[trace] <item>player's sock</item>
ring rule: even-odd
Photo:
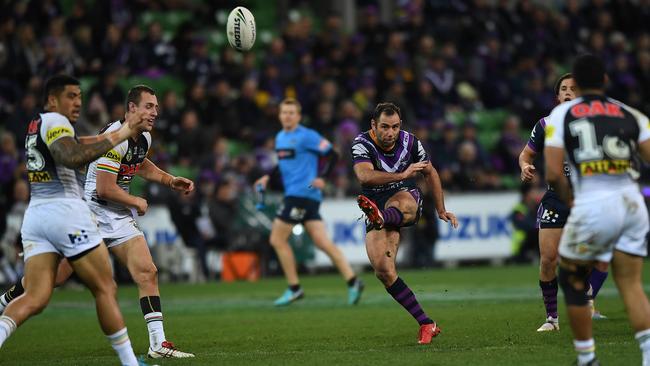
[[[163,317],[161,308],[160,297],[158,296],[145,296],[140,299],[140,304],[147,326],[149,334],[150,346],[154,351],[161,347],[162,342],[166,340],[163,325]]]
[[[17,326],[13,319],[7,316],[2,315],[4,316],[0,316],[0,347],[1,347],[8,337],[16,330]]]
[[[593,338],[583,341],[579,340],[574,340],[574,345],[575,349],[578,354],[578,359],[577,366],[585,365],[591,361],[595,358],[595,343]]]
[[[8,304],[16,298],[24,293],[24,289],[22,283],[22,279],[16,283],[6,292],[0,296],[0,312],[4,312],[4,310]]]
[[[387,288],[388,293],[412,315],[420,325],[433,323],[433,320],[430,319],[423,310],[417,300],[414,294],[408,286],[404,283],[402,279],[398,277],[396,281],[391,286]]]
[[[539,281],[539,285],[541,289],[543,297],[544,304],[546,309],[547,317],[558,318],[557,305],[557,301],[558,285],[557,278],[552,279],[554,280],[548,281]]]
[[[591,296],[592,299],[595,299],[604,282],[608,276],[608,272],[602,272],[595,268],[593,268],[588,281],[591,286],[592,291]]]
[[[642,366],[650,366],[650,329],[645,329],[647,330],[640,331],[635,334],[635,339],[639,342],[639,346],[642,352]]]
[[[357,276],[353,276],[352,278],[347,281],[347,283],[348,287],[352,287],[356,284],[357,280]]]
[[[111,335],[107,335],[112,347],[117,353],[119,358],[122,365],[138,365],[138,361],[133,351],[126,327],[122,329]]]
[[[404,217],[402,212],[398,209],[394,207],[390,207],[381,211],[382,216],[384,220],[384,226],[393,226],[397,227],[401,226]]]
[[[299,284],[295,284],[297,285],[289,285],[289,289],[293,292],[295,293],[296,292],[300,290],[301,289],[301,285]]]

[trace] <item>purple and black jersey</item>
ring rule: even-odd
[[[429,161],[429,157],[420,141],[412,134],[405,131],[401,131],[394,147],[389,151],[384,151],[375,143],[370,135],[370,131],[366,131],[355,138],[351,150],[353,163],[369,162],[373,164],[375,170],[391,173],[399,173],[405,171],[409,165],[418,162]],[[380,193],[394,192],[403,188],[415,188],[415,181],[412,179],[408,179],[377,186],[362,186],[363,193],[368,196]]]
[[[546,120],[549,117],[544,117],[539,120],[535,125],[531,133],[531,135],[527,144],[528,147],[540,156],[543,154],[545,138]],[[564,161],[564,174],[567,178],[571,176],[571,171],[567,161]],[[548,190],[554,190],[549,185]]]

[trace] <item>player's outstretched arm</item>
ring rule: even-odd
[[[413,177],[423,170],[428,162],[420,162],[409,165],[409,166],[405,171],[397,173],[392,173],[374,170],[372,163],[368,162],[359,162],[354,165],[354,171],[360,183],[365,186],[376,186],[404,180]]]
[[[87,144],[78,143],[73,137],[68,136],[62,137],[53,142],[49,147],[51,153],[56,163],[61,164],[69,168],[78,168],[95,160],[112,148],[130,137],[139,133],[143,123],[132,125],[124,124],[121,128],[116,131],[97,136],[97,141]]]
[[[184,193],[188,193],[194,190],[194,183],[190,179],[174,176],[164,171],[147,158],[145,158],[138,171],[137,174],[143,178],[150,181],[156,182],[169,187],[176,191],[179,191]]]
[[[144,215],[148,208],[148,204],[146,200],[140,197],[132,195],[121,188],[117,183],[117,174],[98,170],[96,176],[96,190],[98,198],[116,203],[125,206],[135,208],[140,216]]]
[[[428,185],[433,193],[436,210],[440,219],[446,222],[450,222],[454,228],[458,228],[458,222],[456,217],[453,213],[446,210],[444,200],[444,195],[440,178],[436,170],[431,163],[427,161],[425,167],[422,171]]]
[[[533,163],[536,156],[536,152],[526,145],[521,152],[518,160],[521,171],[521,182],[529,182],[533,179],[534,175],[536,169]]]
[[[549,185],[553,187],[563,201],[571,205],[572,197],[571,188],[567,178],[564,174],[564,149],[559,147],[549,146],[544,147],[544,156],[546,168],[546,179]]]

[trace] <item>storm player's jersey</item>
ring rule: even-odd
[[[549,117],[541,118],[534,126],[527,144],[528,147],[540,156],[543,152],[545,139],[545,130],[547,125],[547,121]],[[565,176],[570,177],[571,173],[570,167],[567,161],[565,159],[564,164],[564,172]],[[553,187],[548,185],[547,189],[553,191]]]
[[[385,151],[375,143],[371,135],[371,131],[367,131],[357,136],[353,142],[351,149],[353,163],[369,162],[373,164],[375,170],[391,173],[400,173],[407,169],[410,164],[420,162],[429,161],[429,158],[421,142],[412,134],[402,130],[396,140],[395,145],[390,151]],[[404,188],[415,188],[415,183],[414,179],[404,180],[376,186],[363,186],[362,188],[364,195],[373,196],[379,193],[392,192]]]
[[[55,112],[40,113],[29,124],[25,142],[26,156],[26,163],[31,192],[30,204],[44,199],[71,198],[83,199],[83,182],[84,176],[83,171],[69,168],[55,162],[49,149],[54,142],[63,137],[71,137],[76,139],[74,127],[65,116]]]
[[[575,200],[596,199],[626,189],[636,184],[633,177],[638,144],[650,138],[650,130],[648,118],[638,111],[616,100],[604,96],[586,95],[556,107],[549,116],[546,132],[546,145],[565,149],[572,171],[572,178]]]
[[[125,191],[129,192],[131,182],[145,158],[151,145],[151,136],[149,132],[145,132],[136,140],[130,138],[119,144],[96,160],[91,163],[88,168],[85,185],[85,197],[92,209],[99,207],[113,211],[120,214],[130,214],[130,208],[124,206],[110,201],[101,199],[97,196],[96,185],[97,172],[99,171],[111,173],[117,175],[117,185]],[[100,133],[109,133],[118,130],[122,125],[122,121],[115,121],[106,126]]]

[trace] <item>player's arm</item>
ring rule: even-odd
[[[428,162],[420,162],[412,164],[403,172],[393,173],[375,170],[373,164],[369,162],[362,162],[364,161],[355,163],[354,170],[356,177],[363,186],[374,186],[386,184],[394,182],[398,182],[414,176],[424,168]]]
[[[458,222],[456,217],[453,213],[446,210],[444,200],[444,195],[440,178],[436,170],[429,161],[422,163],[427,163],[425,167],[422,171],[422,173],[433,194],[436,210],[440,219],[446,222],[450,222],[454,228],[458,228]]]
[[[125,123],[121,128],[115,131],[97,136],[97,141],[89,144],[83,144],[79,143],[71,136],[63,136],[55,140],[49,144],[49,148],[55,162],[63,165],[69,168],[78,168],[95,160],[115,146],[132,136],[138,133],[137,126],[132,127]]]
[[[194,190],[194,183],[190,179],[174,176],[164,171],[147,158],[145,158],[138,170],[137,174],[146,180],[155,182],[171,188],[174,190],[188,193]]]
[[[323,166],[319,172],[318,177],[312,181],[311,186],[315,188],[322,189],[325,187],[325,178],[331,174],[334,169],[339,158],[339,153],[333,148],[331,148],[321,157]]]
[[[144,215],[148,207],[148,203],[145,199],[130,194],[121,188],[117,183],[117,173],[109,172],[97,169],[96,180],[96,190],[98,198],[116,203],[125,206],[135,208],[139,215]]]
[[[567,204],[571,204],[572,198],[572,194],[568,179],[564,174],[564,148],[552,146],[546,146],[544,149],[544,156],[546,168],[546,179],[549,185],[553,187],[561,199]]]
[[[536,169],[533,163],[537,153],[527,145],[521,150],[518,160],[521,171],[521,182],[528,182],[532,180],[534,176],[535,169]]]

